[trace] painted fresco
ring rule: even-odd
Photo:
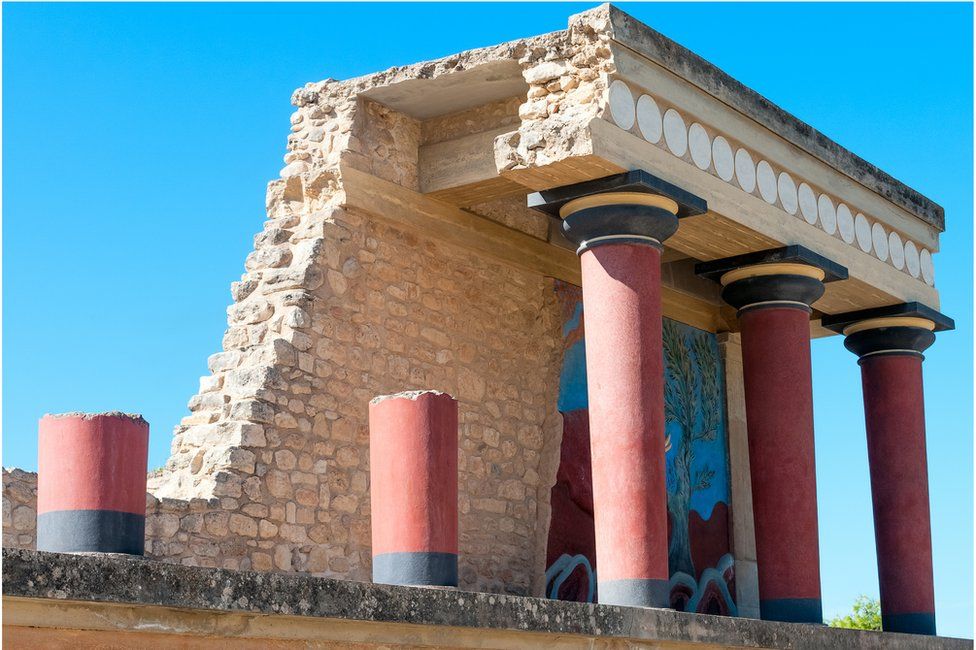
[[[729,501],[729,474],[723,376],[716,335],[664,318],[663,343],[666,366],[666,450],[671,606],[680,610],[715,614],[736,615]],[[559,282],[556,287],[562,310],[564,350],[558,406],[563,418],[563,435],[557,479],[551,494],[552,516],[548,544],[547,596],[554,599],[596,602],[596,565],[589,441],[582,300],[580,287]]]

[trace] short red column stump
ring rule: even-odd
[[[140,416],[113,412],[100,414],[71,413],[45,416],[39,422],[37,550],[65,552],[97,552],[142,555],[144,551],[144,537],[149,424]]]
[[[371,509],[373,581],[377,583],[428,586],[458,586],[458,403],[448,394],[435,391],[412,391],[374,398],[369,404]]]

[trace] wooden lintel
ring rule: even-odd
[[[469,249],[520,268],[577,285],[581,283],[579,260],[574,252],[541,240],[488,219],[353,168],[343,167],[341,173],[347,206],[369,213],[373,217],[446,243]],[[712,332],[727,329],[720,318],[718,305],[665,285],[662,289],[663,312],[666,317]]]

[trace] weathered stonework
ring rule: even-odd
[[[570,17],[568,29],[343,81],[328,79],[295,90],[283,169],[267,189],[267,220],[231,289],[228,328],[173,438],[171,456],[162,471],[149,475],[146,556],[171,563],[226,569],[285,572],[368,581],[371,569],[367,404],[376,395],[422,389],[442,390],[459,399],[460,589],[521,595],[544,594],[551,491],[555,482],[563,425],[557,406],[563,347],[555,281],[580,284],[579,260],[554,219],[527,207],[526,194],[642,168],[708,199],[708,213],[685,219],[663,252],[662,295],[665,317],[723,336],[731,455],[736,595],[742,615],[759,615],[736,316],[720,302],[718,287],[694,275],[694,263],[801,241],[825,255],[857,253],[849,281],[835,283],[815,309],[812,333],[820,336],[819,315],[906,299],[938,302],[925,268],[904,271],[855,250],[849,236],[811,227],[788,204],[743,191],[717,170],[644,135],[636,118],[628,127],[613,116],[613,83],[655,94],[663,108],[677,107],[709,125],[708,139],[724,133],[813,183],[919,242],[919,249],[937,251],[942,209],[860,160],[687,52],[607,5]],[[3,542],[5,547],[32,548],[35,542],[36,474],[3,470]]]
[[[3,548],[34,548],[36,541],[37,474],[28,472],[15,468],[2,468],[2,485],[3,489],[2,512]]]
[[[448,590],[357,583],[296,575],[273,575],[180,566],[114,557],[83,556],[4,550],[4,640],[18,647],[49,647],[58,644],[74,647],[209,647],[228,644],[243,648],[433,648],[590,648],[601,649],[643,648],[721,650],[736,648],[778,648],[792,650],[966,650],[974,647],[971,640],[876,632],[686,613],[654,608],[630,608]]]

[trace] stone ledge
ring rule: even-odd
[[[412,588],[333,580],[293,574],[261,573],[184,566],[140,559],[58,554],[8,548],[3,550],[3,597],[164,607],[218,613],[293,616],[350,621],[532,633],[596,639],[628,639],[710,647],[738,647],[804,649],[900,649],[973,648],[972,641],[939,637],[927,637],[836,629],[819,626],[763,622],[751,619],[688,614],[664,609],[639,609],[450,590]]]
[[[938,204],[879,168],[863,159],[729,75],[711,63],[631,16],[616,6],[605,4],[599,8],[609,14],[613,39],[693,84],[739,111],[786,140],[931,225],[941,232],[945,230],[944,209]]]

